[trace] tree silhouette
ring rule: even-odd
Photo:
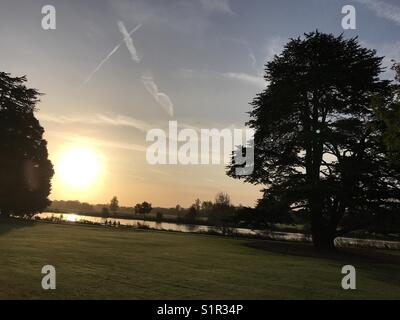
[[[197,198],[194,203],[193,205],[197,212],[199,212],[201,209],[201,202],[199,198]]]
[[[208,218],[209,222],[217,226],[225,226],[235,213],[235,208],[231,203],[230,196],[226,193],[220,192],[216,195],[214,204],[213,204],[211,212]]]
[[[392,85],[393,99],[387,103],[384,99],[378,97],[375,101],[375,105],[376,111],[379,116],[384,122],[386,126],[384,136],[384,141],[387,147],[393,161],[400,165],[400,159],[399,155],[400,151],[400,63],[395,63],[392,68],[396,74],[396,83]]]
[[[213,205],[212,201],[203,201],[201,205],[201,213],[205,216],[209,216],[212,211]]]
[[[373,222],[376,217],[391,213],[398,206],[399,194],[399,172],[389,162],[383,142],[382,123],[374,112],[371,101],[377,96],[386,101],[391,97],[389,82],[379,80],[382,58],[376,56],[375,51],[362,48],[356,38],[347,40],[342,37],[321,33],[317,31],[289,41],[281,54],[266,64],[266,79],[270,85],[252,101],[253,109],[250,113],[251,119],[247,124],[255,130],[254,142],[255,154],[253,174],[245,177],[235,175],[235,169],[241,165],[235,164],[234,157],[227,173],[234,178],[244,178],[247,182],[266,185],[263,199],[273,199],[274,203],[281,202],[284,209],[288,204],[292,210],[300,210],[310,215],[314,246],[330,249],[334,247],[334,238],[355,228],[365,227]],[[236,150],[243,153],[243,147]]]
[[[141,204],[136,204],[134,208],[135,212],[136,213],[143,214],[143,220],[145,220],[145,214],[150,213],[152,210],[152,205],[146,201]]]
[[[175,208],[176,212],[179,214],[182,210],[182,209],[181,205],[177,204]]]
[[[109,217],[109,209],[107,207],[103,207],[101,210],[101,216],[105,218]]]
[[[194,223],[198,214],[198,209],[197,211],[196,206],[194,203],[189,209],[186,215],[185,214],[185,219],[190,223]]]
[[[15,215],[25,215],[29,216],[42,211],[51,204],[48,198],[51,190],[51,179],[54,173],[52,164],[48,158],[47,143],[43,138],[44,129],[40,125],[34,114],[40,93],[34,89],[27,88],[24,84],[27,80],[25,76],[21,77],[11,77],[9,73],[0,72],[0,146],[1,150],[0,157],[0,211],[2,216]]]
[[[109,207],[111,212],[115,215],[119,208],[119,202],[116,196],[115,196],[111,199]]]

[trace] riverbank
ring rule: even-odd
[[[171,223],[157,222],[129,219],[102,218],[87,216],[81,216],[73,214],[43,213],[35,216],[35,219],[39,219],[54,222],[69,222],[100,225],[111,227],[123,227],[164,231],[171,231],[187,233],[196,233],[255,239],[285,241],[306,242],[310,243],[312,239],[311,235],[300,233],[279,232],[268,230],[256,230],[241,228],[216,227],[201,225],[192,225]],[[335,239],[335,246],[340,247],[371,248],[382,249],[400,250],[400,241],[392,241],[373,239],[365,239],[353,237],[339,237]]]
[[[43,214],[50,215],[75,215],[79,217],[83,220],[91,220],[91,218],[96,218],[102,221],[105,220],[111,221],[126,220],[131,220],[140,221],[144,224],[153,223],[169,225],[197,226],[201,229],[208,228],[217,228],[211,223],[209,223],[207,217],[198,217],[194,220],[188,220],[187,218],[169,214],[157,218],[157,214],[148,214],[144,216],[139,214],[117,213],[114,215],[110,215],[104,216],[100,213],[94,212],[85,213],[81,212],[75,213],[54,211],[56,212],[47,211]],[[309,224],[294,224],[272,223],[263,231],[277,233],[299,234],[298,238],[303,238],[310,239],[311,233],[311,228]],[[364,230],[356,230],[344,236],[345,238],[362,239],[376,241],[376,240],[383,241],[400,242],[400,230],[390,233],[381,233]],[[225,228],[226,230],[233,229],[252,230],[244,226],[230,225]]]
[[[184,216],[169,214],[163,214],[157,218],[157,213],[152,213],[144,215],[143,214],[125,213],[118,212],[114,214],[105,215],[100,212],[71,212],[56,210],[52,211],[46,210],[45,214],[69,215],[73,214],[78,216],[87,217],[93,217],[103,219],[113,219],[136,220],[140,220],[146,222],[166,223],[190,225],[196,225],[214,227],[213,223],[209,222],[207,217],[203,216],[197,217],[194,219],[189,219]],[[310,227],[305,224],[287,224],[275,223],[269,225],[269,230],[274,231],[299,233],[310,234]],[[244,228],[238,225],[229,224],[231,228]]]
[[[94,225],[44,223],[26,220],[0,222],[0,259],[2,263],[0,299],[52,299],[56,298],[69,299],[221,299],[317,299],[400,299],[400,264],[388,259],[383,259],[375,254],[396,255],[391,251],[369,250],[371,257],[360,256],[357,250],[325,255],[302,243],[241,239],[226,237],[122,228],[106,228]],[[41,267],[49,264],[55,266],[57,273],[57,289],[53,291],[41,290]],[[342,290],[341,285],[341,267],[346,264],[353,264],[357,271],[357,290]]]

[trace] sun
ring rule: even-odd
[[[96,151],[95,151],[89,147],[83,146],[73,146],[66,149],[61,153],[56,165],[56,173],[59,177],[63,185],[67,186],[73,189],[86,189],[92,186],[96,181],[99,176],[101,169],[101,163],[100,158]]]

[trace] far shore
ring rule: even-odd
[[[74,221],[63,220],[67,217],[60,218],[55,216],[37,219],[41,221],[57,223],[78,224],[101,225],[112,227],[141,229],[171,232],[198,233],[221,236],[235,237],[239,238],[258,239],[310,243],[312,240],[311,235],[297,232],[296,233],[290,232],[275,231],[270,229],[266,230],[258,230],[243,228],[228,227],[181,223],[170,222],[166,222],[167,225],[163,225],[163,222],[159,221],[138,219],[131,218],[127,219],[114,217],[93,216],[73,213],[55,213],[53,214],[62,215],[69,215],[84,216],[104,219],[104,222],[96,222],[83,219]],[[337,237],[335,241],[337,247],[372,248],[379,249],[400,250],[400,240],[397,235],[387,238],[383,236],[377,237],[368,237],[367,234],[359,233],[355,233],[344,237]],[[123,220],[133,220],[137,221],[137,225],[124,224]],[[155,222],[157,224],[149,225],[145,222]],[[180,225],[180,228],[174,229],[173,225]],[[117,223],[117,220],[121,220],[123,223]],[[52,214],[50,211],[48,214]]]

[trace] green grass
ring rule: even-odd
[[[76,299],[91,298],[160,299],[347,299],[379,298],[400,299],[400,265],[394,261],[384,261],[346,254],[320,255],[306,245],[273,243],[265,241],[254,241],[203,235],[107,228],[93,226],[61,225],[36,222],[1,222],[0,223],[0,299],[52,299],[57,298]],[[41,267],[48,264],[55,265],[57,272],[57,288],[54,292],[41,290]],[[357,270],[357,290],[347,291],[341,289],[341,267],[345,264],[353,264]]]

